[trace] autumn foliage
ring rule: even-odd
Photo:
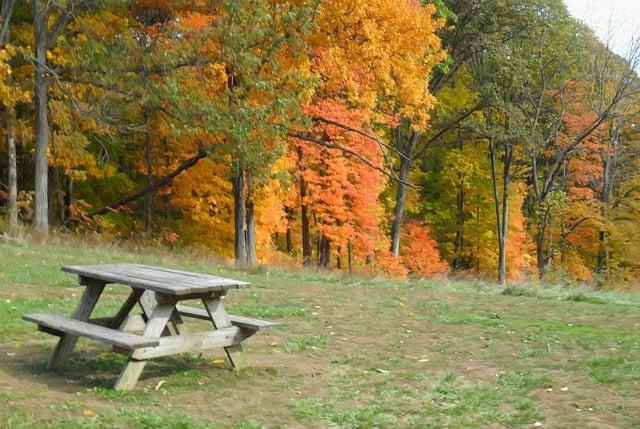
[[[608,282],[632,284],[640,271],[639,245],[640,171],[637,109],[640,84],[627,63],[616,58],[568,15],[562,3],[528,2],[526,8],[511,2],[384,0],[217,0],[105,2],[70,0],[39,10],[27,2],[3,2],[12,12],[0,20],[7,30],[0,41],[0,210],[7,213],[7,232],[19,222],[119,240],[145,240],[167,246],[204,248],[243,267],[258,264],[288,264],[402,278],[440,276],[452,273],[499,281]],[[37,26],[36,12],[48,13]]]

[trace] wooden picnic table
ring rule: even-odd
[[[53,314],[25,314],[22,319],[38,324],[39,330],[61,337],[48,364],[51,369],[59,368],[74,349],[79,336],[83,336],[112,345],[114,350],[127,355],[128,359],[114,386],[118,391],[134,388],[148,359],[188,352],[201,352],[223,347],[230,363],[236,371],[241,366],[243,341],[261,329],[276,326],[275,322],[247,317],[230,315],[224,310],[223,299],[230,289],[250,287],[247,282],[198,273],[134,264],[64,265],[61,270],[78,275],[80,285],[86,287],[71,318]],[[101,295],[106,284],[119,284],[131,287],[131,292],[114,317],[89,319]],[[202,332],[186,332],[182,317],[195,318],[210,321],[215,329]],[[132,312],[138,303],[145,326],[140,334],[128,332],[136,317]],[[202,309],[178,304],[181,300],[199,299],[203,305]]]

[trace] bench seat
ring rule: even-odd
[[[54,314],[38,313],[40,314],[27,314],[23,316],[23,319],[37,324],[40,330],[60,336],[64,333],[74,335],[86,337],[109,344],[125,350],[132,350],[145,347],[153,347],[159,345],[159,340],[129,333],[122,332],[118,330],[105,327]]]
[[[229,319],[233,325],[241,328],[255,331],[272,327],[279,326],[279,323],[267,320],[234,315],[229,314]],[[210,320],[209,316],[206,310],[183,305],[177,305],[176,308],[178,312],[181,316],[205,320]]]

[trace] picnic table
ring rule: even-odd
[[[79,337],[85,337],[112,345],[115,351],[127,355],[128,360],[113,387],[118,390],[126,390],[135,387],[148,359],[188,352],[203,352],[222,347],[225,351],[229,362],[234,369],[240,369],[242,358],[242,342],[259,330],[279,325],[271,321],[227,314],[223,303],[228,290],[249,287],[247,282],[204,274],[136,264],[64,265],[62,271],[78,274],[80,285],[85,288],[72,317],[44,313],[23,315],[23,319],[37,324],[39,330],[60,337],[49,363],[51,369],[59,368],[73,350]],[[130,286],[131,292],[113,317],[89,319],[107,283]],[[187,332],[184,325],[184,317],[206,320],[212,323],[214,329],[201,332]],[[144,326],[140,334],[129,332],[136,317],[132,312],[138,304]],[[180,301],[197,299],[202,302],[203,308],[180,305]]]

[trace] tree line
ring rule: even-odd
[[[633,284],[640,271],[639,245],[633,236],[640,230],[639,99],[640,42],[630,41],[627,56],[617,56],[586,27],[570,16],[561,0],[529,0],[516,3],[506,0],[178,0],[0,0],[0,108],[1,112],[0,207],[6,214],[2,228],[10,233],[25,224],[43,238],[51,228],[115,239],[150,239],[168,246],[201,246],[234,259],[239,266],[253,266],[260,262],[288,263],[398,276],[431,276],[451,272],[498,280],[592,281],[599,287],[608,284]]]

